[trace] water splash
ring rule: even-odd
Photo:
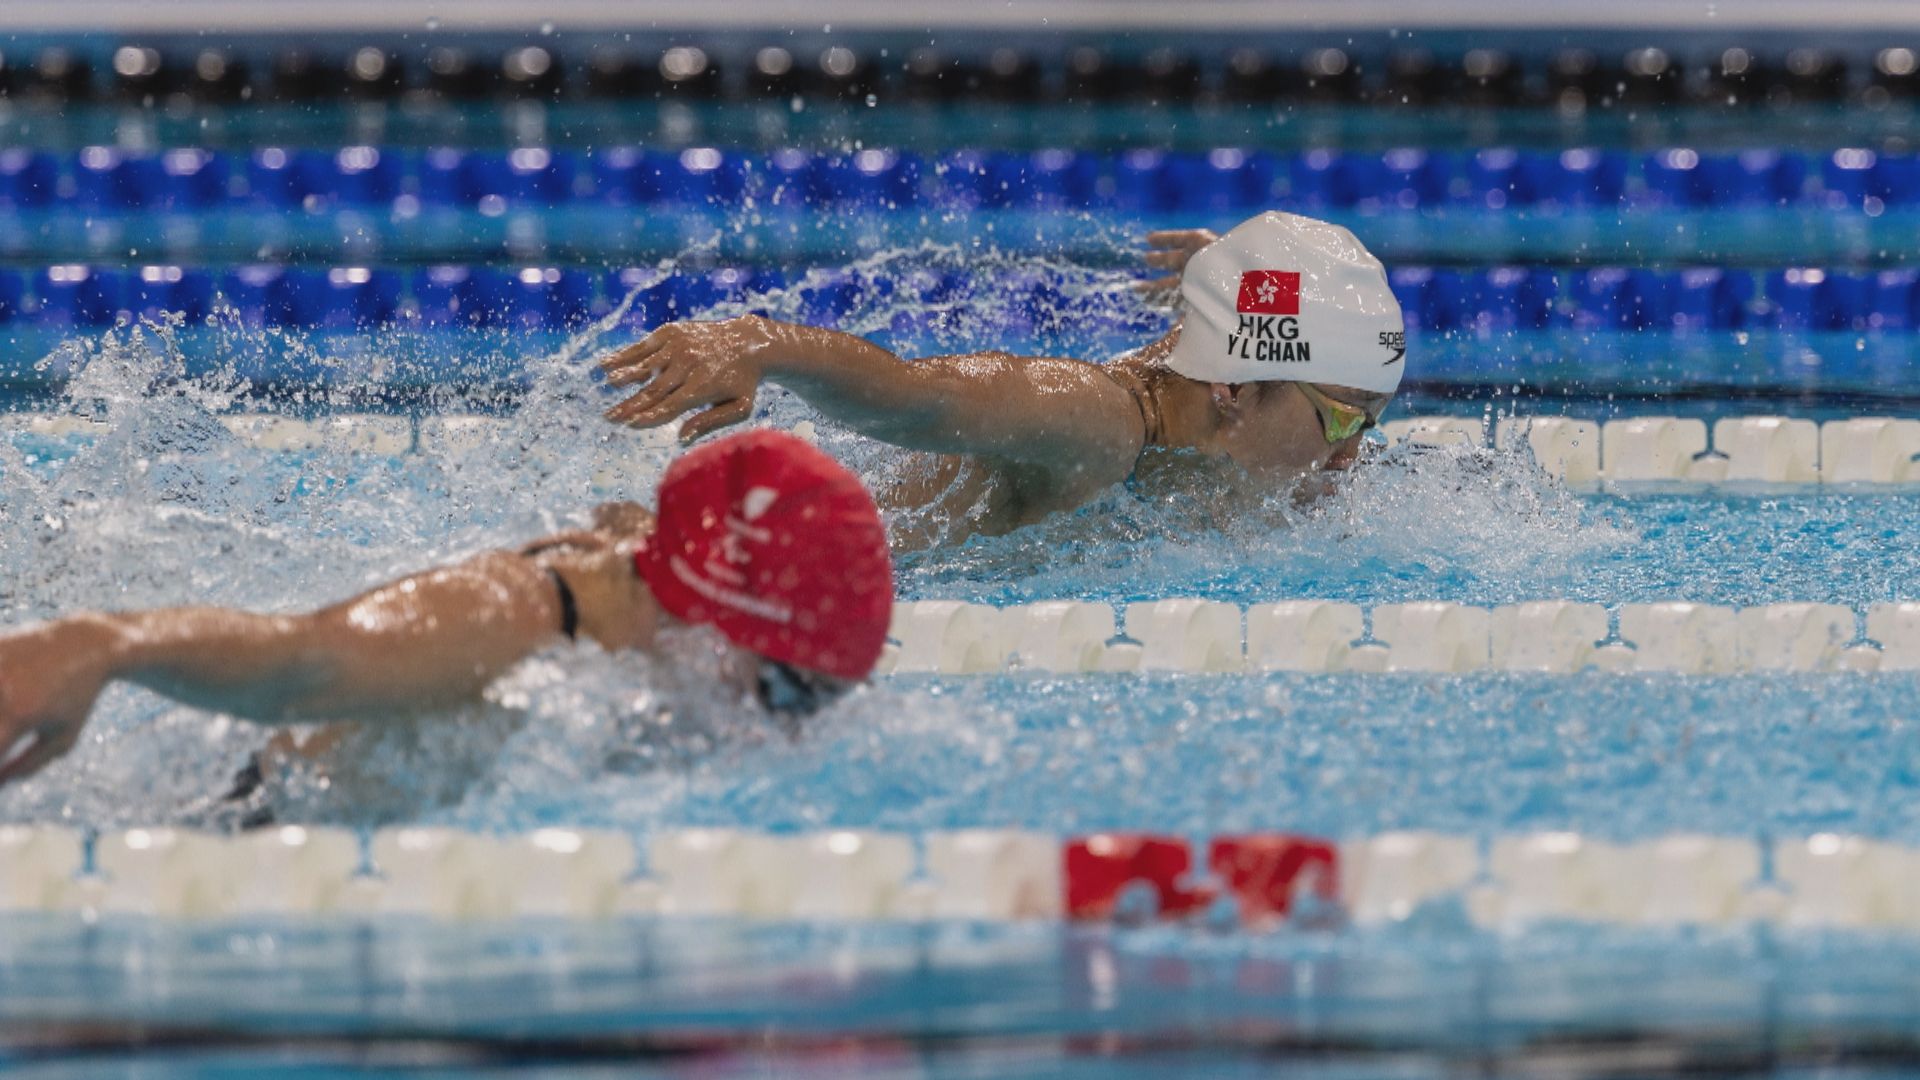
[[[1778,780],[1781,822],[1845,821],[1884,804],[1839,794],[1867,761],[1841,762],[1802,783],[1778,758],[1744,782],[1735,756],[1657,759],[1625,729],[1595,743],[1576,723],[1596,710],[1631,716],[1680,746],[1695,719],[1840,705],[1870,719],[1897,712],[1895,689],[1707,680],[1674,712],[1672,687],[1628,681],[1230,679],[1199,685],[1173,680],[888,680],[832,707],[794,740],[705,677],[708,654],[696,640],[663,662],[560,649],[515,671],[483,703],[426,725],[362,731],[352,762],[298,773],[273,795],[288,818],[330,821],[438,820],[499,829],[543,823],[946,826],[957,824],[1255,826],[1343,827],[1592,824],[1620,783],[1639,785],[1643,826],[1716,827]],[[72,375],[62,410],[106,422],[88,437],[0,436],[0,622],[14,624],[76,607],[215,602],[281,612],[319,605],[399,574],[574,524],[601,498],[650,499],[671,443],[607,426],[598,416],[614,395],[594,381],[585,359],[628,336],[618,311],[578,337],[535,345],[505,330],[338,339],[253,330],[218,320],[219,362],[195,366],[180,341],[187,326],[127,327],[65,343],[49,363]],[[1683,587],[1716,602],[1820,598],[1852,603],[1909,596],[1920,569],[1912,496],[1598,498],[1570,495],[1515,452],[1389,451],[1310,506],[1171,460],[1077,511],[1022,530],[900,560],[905,593],[998,600],[1212,595],[1244,603],[1310,594],[1373,603],[1434,596],[1489,604],[1563,594],[1611,602],[1667,598]],[[930,246],[856,262],[847,325],[925,352],[993,347],[1023,333],[1048,353],[1102,359],[1157,333],[1164,318],[1134,299],[1124,275]],[[0,819],[115,824],[206,820],[206,801],[265,737],[261,730],[115,689],[73,757],[32,782],[0,793]],[[362,409],[383,387],[418,391],[435,364],[478,374],[463,385],[427,387],[425,411],[497,414],[498,428],[474,445],[451,440],[396,459],[329,445],[302,454],[257,451],[220,425],[225,411]],[[1527,739],[1502,758],[1468,758],[1497,716],[1524,712],[1560,737],[1561,759],[1532,773]],[[821,443],[877,484],[899,474],[900,456],[824,423]],[[693,314],[803,313],[814,277]],[[791,394],[767,391],[755,420],[785,426],[817,417]],[[1453,761],[1457,782],[1421,785],[1413,802],[1389,801],[1401,776]],[[256,376],[276,364],[330,374],[305,387],[274,388]],[[1794,555],[1729,566],[1726,550],[1741,545]],[[1810,737],[1782,735],[1780,745],[1807,751]]]

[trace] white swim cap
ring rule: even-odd
[[[1274,380],[1319,383],[1389,394],[1397,390],[1404,367],[1405,338],[1401,310],[1388,285],[1384,268],[1347,228],[1287,213],[1270,211],[1248,220],[1193,255],[1184,271],[1180,288],[1185,309],[1181,333],[1167,363],[1173,371],[1200,382],[1231,384]]]

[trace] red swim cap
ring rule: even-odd
[[[760,429],[728,437],[685,454],[670,466],[660,486],[656,531],[635,555],[636,570],[666,610],[682,620],[714,626],[734,644],[773,660],[852,681],[869,675],[884,647],[893,601],[893,578],[885,532],[873,500],[859,479],[830,457],[794,436]]]

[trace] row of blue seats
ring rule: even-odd
[[[435,326],[559,327],[606,315],[629,294],[635,298],[625,321],[646,327],[707,311],[726,301],[774,308],[804,321],[833,324],[864,304],[937,305],[960,301],[1034,318],[1069,307],[1057,283],[1037,271],[970,280],[952,271],[917,270],[895,278],[821,269],[796,278],[776,270],[727,269],[675,275],[641,267],[609,271],[443,266],[410,271],[357,267],[322,269],[253,265],[217,272],[176,266],[149,266],[131,270],[61,264],[31,275],[0,269],[0,321],[31,321],[53,326],[89,326],[174,312],[197,322],[222,305],[249,323],[336,329],[363,328],[403,321]],[[1802,330],[1905,331],[1920,329],[1920,268],[1898,268],[1866,273],[1797,268],[1761,273],[1713,268],[1679,270],[1500,268],[1476,271],[1402,267],[1388,275],[1413,331],[1584,329]]]
[[[764,154],[696,148],[670,152],[627,147],[583,152],[529,148],[495,152],[436,149],[417,152],[357,146],[331,150],[264,148],[235,161],[223,152],[182,148],[144,155],[96,145],[68,159],[26,149],[0,150],[0,208],[39,208],[70,203],[93,211],[207,209],[235,202],[269,208],[384,207],[406,197],[425,205],[497,209],[590,200],[615,205],[734,203],[748,195],[790,206],[903,206],[920,204],[1050,208],[1106,207],[1129,212],[1224,212],[1278,204],[1296,207],[1595,206],[1747,207],[1805,203],[1852,206],[1920,203],[1920,156],[1851,148],[1820,154],[1765,150],[1717,154],[1676,147],[1645,154],[1587,149],[1541,152],[1497,148],[1468,153],[1405,149],[1380,154],[1315,151],[1287,155],[1226,149],[1203,152],[955,152],[933,159],[881,149],[819,155],[791,148]]]
[[[1868,272],[1792,268],[1763,272],[1707,267],[1666,270],[1611,267],[1562,272],[1539,268],[1507,267],[1474,271],[1404,267],[1391,270],[1388,277],[1411,330],[1430,331],[1574,328],[1624,330],[1709,330],[1778,329],[1838,331],[1909,331],[1920,328],[1920,269],[1904,267]]]

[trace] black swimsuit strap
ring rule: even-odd
[[[575,595],[563,576],[555,569],[548,567],[547,571],[554,582],[559,603],[561,616],[561,631],[568,640],[576,640],[579,626],[579,615]]]

